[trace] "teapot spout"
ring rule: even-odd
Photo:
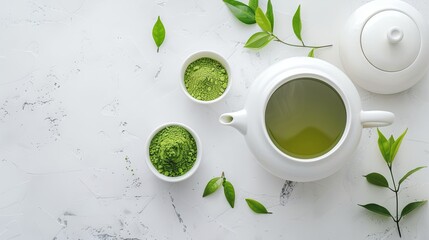
[[[221,115],[219,119],[220,124],[231,126],[235,128],[241,133],[245,136],[247,129],[247,118],[246,120],[247,113],[245,109],[239,111],[231,113],[226,113]]]

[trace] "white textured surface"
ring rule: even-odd
[[[287,57],[304,55],[308,52],[273,43],[258,52],[244,49],[243,44],[258,27],[244,25],[235,20],[221,0],[127,0],[123,1],[79,0],[0,0],[0,239],[98,239],[102,240],[121,239],[399,239],[392,221],[367,212],[355,204],[377,202],[393,208],[395,200],[390,192],[369,185],[361,176],[372,171],[387,172],[376,146],[377,136],[375,130],[364,130],[360,144],[345,168],[329,178],[313,183],[290,183],[272,176],[260,168],[237,131],[219,124],[216,120],[221,113],[240,109],[244,104],[248,87],[256,76],[269,65]],[[396,95],[380,96],[360,90],[364,108],[389,110],[396,114],[396,124],[383,130],[396,136],[408,127],[409,131],[398,154],[395,167],[398,176],[418,165],[429,165],[429,77],[408,91]],[[189,180],[176,184],[164,183],[154,177],[144,163],[143,155],[147,137],[154,128],[168,121],[180,121],[194,128],[201,138],[204,148],[203,161],[197,173]],[[289,20],[298,4],[302,3],[303,35],[307,42],[337,44],[339,30],[349,14],[366,1],[316,0],[289,1],[273,0],[276,20],[275,30],[281,37],[294,41]],[[189,53],[203,49],[217,51],[229,60],[232,70],[233,86],[226,99],[214,105],[202,106],[191,102],[181,91],[178,80],[181,64]],[[401,221],[404,239],[429,239],[429,213],[427,204]],[[203,199],[201,195],[206,182],[223,171],[236,188],[236,207],[231,210],[221,192]],[[401,204],[418,199],[429,198],[429,170],[422,170],[407,181],[401,195]],[[159,14],[167,30],[166,40],[158,54],[151,37],[151,28]],[[254,215],[247,206],[243,198],[254,198],[264,203],[275,214],[267,216]],[[338,47],[317,51],[316,56],[339,66]],[[424,0],[408,0],[419,10],[429,19],[429,3]],[[267,1],[261,0],[264,9]]]

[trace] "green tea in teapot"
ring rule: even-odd
[[[328,152],[338,143],[342,136],[346,126],[346,111],[344,103],[341,97],[333,87],[323,81],[311,78],[299,78],[287,82],[276,89],[270,98],[267,104],[265,114],[265,122],[268,133],[272,141],[276,147],[286,154],[295,158],[306,159],[314,158],[322,155]]]

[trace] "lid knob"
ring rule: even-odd
[[[402,30],[398,27],[393,27],[388,31],[387,36],[388,39],[391,44],[396,44],[400,42],[403,38],[404,34]]]

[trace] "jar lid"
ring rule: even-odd
[[[403,70],[412,64],[419,54],[421,41],[419,29],[413,20],[407,15],[401,12],[394,10],[387,10],[379,13],[370,18],[363,28],[361,36],[361,45],[363,53],[369,62],[375,67],[383,71],[395,72]]]
[[[372,92],[384,94],[390,94],[403,91],[413,86],[425,75],[429,68],[429,28],[428,24],[421,14],[413,7],[407,3],[399,0],[375,0],[363,5],[359,8],[350,16],[341,33],[340,44],[340,53],[341,61],[346,72],[354,83],[367,90]]]

